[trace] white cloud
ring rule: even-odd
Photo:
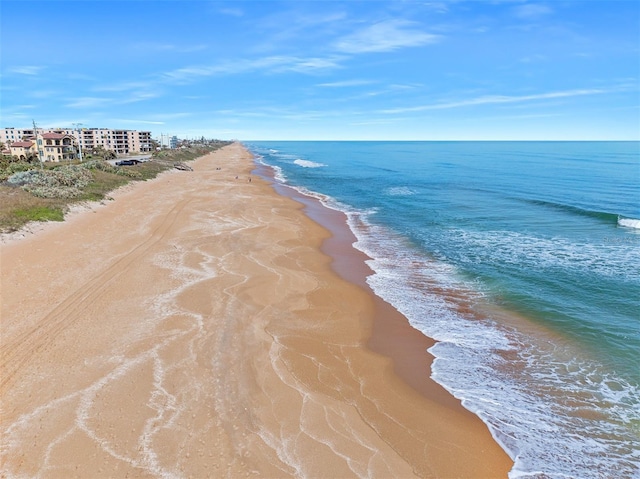
[[[311,73],[320,70],[340,68],[340,57],[317,57],[305,58],[290,56],[270,56],[249,60],[237,60],[210,65],[186,67],[166,72],[161,75],[164,80],[175,83],[190,83],[200,77],[206,77],[220,75],[229,75],[245,73],[256,71],[264,71],[268,73],[275,73],[291,71],[302,73]]]
[[[112,102],[111,99],[106,98],[94,97],[79,97],[66,104],[67,107],[72,108],[92,108],[101,107]]]
[[[147,81],[146,82],[140,81],[132,81],[130,82],[125,82],[117,83],[109,85],[98,86],[93,88],[94,92],[95,91],[123,92],[133,90],[143,90],[148,89],[155,88],[155,83]]]
[[[45,68],[41,66],[25,65],[22,66],[17,66],[9,68],[8,71],[12,73],[27,75],[37,75]]]
[[[450,9],[449,4],[454,2],[429,2],[422,4],[425,6],[429,8],[437,13],[449,13]]]
[[[382,113],[393,114],[433,110],[447,109],[481,105],[517,103],[531,101],[573,97],[577,96],[594,95],[608,93],[616,91],[621,91],[621,87],[612,89],[580,89],[552,92],[530,95],[513,96],[501,95],[488,95],[459,101],[409,107],[383,110]]]
[[[238,8],[224,8],[217,11],[220,12],[218,13],[225,15],[237,17],[241,17],[244,16],[244,11]]]
[[[171,44],[167,43],[147,42],[143,42],[135,45],[135,47],[146,52],[152,51],[161,52],[165,52],[186,53],[190,53],[204,50],[208,48],[206,44],[182,45]]]
[[[338,51],[352,54],[378,52],[390,52],[401,48],[421,46],[439,41],[442,36],[427,33],[413,27],[414,23],[403,20],[390,20],[372,25],[354,33],[346,36],[337,41],[334,46]]]
[[[369,85],[375,82],[368,80],[347,80],[343,81],[332,82],[319,84],[318,85],[319,87],[336,88],[348,87],[359,86]]]
[[[339,68],[340,66],[337,58],[323,58],[319,57],[306,59],[294,57],[280,67],[275,68],[276,71],[293,71],[301,73],[312,73],[323,70]]]
[[[166,122],[160,121],[142,120],[134,119],[130,119],[116,118],[113,122],[119,123],[140,124],[162,125],[166,124],[164,123]]]
[[[123,98],[115,101],[115,103],[126,104],[149,100],[161,96],[160,92],[140,91],[136,92],[132,92],[127,98]]]
[[[125,97],[114,98],[98,97],[91,97],[89,96],[74,98],[65,105],[70,108],[101,108],[110,105],[119,105],[130,104],[148,100],[159,97],[161,93],[146,91],[135,91],[130,93]]]
[[[545,5],[539,4],[526,4],[515,7],[513,10],[515,16],[522,19],[532,19],[541,17],[552,13],[552,9]]]

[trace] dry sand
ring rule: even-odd
[[[359,256],[338,240],[324,242],[331,233],[302,213],[302,204],[276,193],[267,181],[249,175],[254,167],[249,153],[237,143],[193,162],[194,172],[166,172],[156,179],[114,193],[115,200],[1,246],[0,391],[1,477],[292,477],[447,477],[482,478],[505,477],[512,463],[492,439],[484,424],[428,378],[428,340],[407,325],[403,317],[373,296],[362,284],[366,270]],[[353,279],[345,281],[331,267],[332,258],[321,251],[336,254],[338,272]]]

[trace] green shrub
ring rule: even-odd
[[[51,198],[70,199],[78,197],[82,194],[82,190],[73,187],[42,185],[26,185],[22,187],[34,196],[41,198]]]
[[[65,199],[76,198],[82,194],[82,189],[88,185],[92,180],[93,176],[90,171],[81,166],[73,165],[59,167],[51,170],[31,170],[34,172],[24,176],[29,178],[29,182],[25,184],[21,187],[35,196],[43,198],[61,198]]]
[[[116,174],[132,179],[140,179],[142,178],[142,174],[138,171],[133,169],[125,168],[119,168],[116,172]]]
[[[27,162],[23,161],[19,161],[17,162],[13,162],[8,164],[7,171],[11,174],[18,172],[27,171],[33,169],[34,167],[33,165]]]
[[[117,168],[106,161],[99,159],[93,159],[82,164],[83,167],[90,170],[96,170],[103,171],[109,173],[117,173]]]
[[[35,182],[40,174],[39,170],[29,170],[27,171],[20,171],[11,175],[7,178],[7,182],[12,185],[20,185],[29,184]]]
[[[22,172],[30,170],[34,168],[34,166],[26,162],[22,161],[16,162],[3,162],[0,171],[0,181],[6,180],[10,177],[17,172]]]

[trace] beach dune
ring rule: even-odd
[[[321,249],[331,233],[304,214],[302,204],[275,192],[269,181],[251,175],[255,166],[249,152],[238,142],[192,162],[194,172],[170,171],[151,181],[132,184],[114,193],[112,200],[22,239],[5,242],[0,251],[2,300],[0,325],[1,477],[272,477],[344,478],[349,477],[394,477],[486,478],[505,477],[512,463],[494,441],[485,425],[428,378],[428,362],[408,365],[379,352],[418,332],[383,322],[404,320],[397,312],[387,312],[364,286],[343,280],[332,268],[332,258]]]

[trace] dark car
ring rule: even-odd
[[[123,160],[116,162],[116,166],[129,166],[136,165],[141,162],[138,160],[133,159],[131,160]]]

